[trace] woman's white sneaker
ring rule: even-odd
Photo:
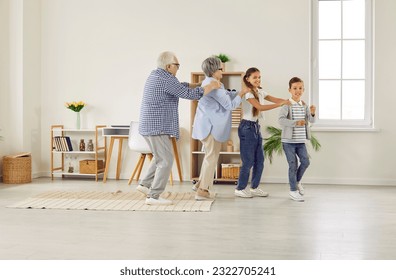
[[[251,192],[252,196],[261,197],[267,197],[269,195],[268,192],[266,192],[259,188],[254,188],[256,189],[250,188],[250,194]]]
[[[297,185],[297,189],[301,196],[302,195],[303,196],[305,192],[303,187],[301,183],[299,182]]]
[[[304,199],[300,194],[298,191],[290,191],[289,194],[290,198],[295,201],[298,201],[303,202],[304,200]]]
[[[250,191],[246,189],[241,190],[237,190],[237,188],[234,193],[235,193],[235,196],[245,198],[252,198],[253,196],[250,192]]]

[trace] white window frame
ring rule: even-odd
[[[320,119],[319,114],[320,110],[319,105],[319,53],[319,1],[326,1],[324,0],[312,0],[312,5],[311,10],[312,14],[311,33],[311,87],[310,98],[312,102],[317,108],[317,120],[314,126],[320,129],[338,129],[343,130],[370,129],[374,129],[373,90],[373,27],[372,23],[373,17],[373,0],[365,0],[365,12],[366,14],[365,29],[365,98],[364,119],[360,120],[344,120]],[[343,81],[343,77],[340,79],[335,79],[338,80]],[[338,0],[342,2],[348,0]],[[342,44],[343,38],[340,39]]]

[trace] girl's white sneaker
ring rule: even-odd
[[[266,192],[259,188],[253,189],[254,188],[250,188],[250,194],[251,192],[252,196],[261,197],[267,197],[269,195],[268,192]]]
[[[298,201],[303,202],[304,200],[304,199],[300,194],[298,191],[290,191],[289,194],[290,198],[295,201]]]
[[[235,193],[235,196],[245,198],[252,198],[253,196],[250,192],[250,191],[246,189],[241,190],[237,190],[237,188],[234,193]]]

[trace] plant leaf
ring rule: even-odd
[[[278,155],[282,155],[283,153],[283,149],[281,139],[281,135],[282,129],[271,126],[267,126],[266,129],[270,136],[269,137],[264,139],[265,141],[264,145],[263,146],[264,153],[264,157],[269,159],[270,163],[272,163],[274,152]],[[321,147],[321,145],[318,140],[314,135],[311,135],[311,139],[310,142],[314,150],[315,151],[319,151]]]
[[[321,145],[318,140],[314,135],[311,135],[311,137],[310,142],[312,146],[315,151],[319,151],[321,147]]]
[[[279,154],[277,155],[282,155],[282,151],[281,134],[281,129],[272,126],[268,126],[266,129],[267,131],[270,135],[270,137],[264,139],[265,141],[263,148],[264,150],[264,156],[269,159],[270,163],[272,163],[273,155],[275,153]]]

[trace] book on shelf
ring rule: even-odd
[[[62,151],[62,147],[59,139],[60,136],[56,136],[54,137],[55,149],[57,151]]]
[[[232,125],[239,125],[240,122],[242,117],[242,112],[241,108],[238,108],[234,110],[233,109],[231,117],[232,119]]]
[[[68,150],[69,151],[73,151],[73,149],[70,137],[67,136],[65,137]]]
[[[66,144],[65,137],[60,137],[61,147],[62,145],[62,151],[68,151]]]
[[[53,140],[55,151],[73,151],[73,149],[70,137],[68,136],[57,136],[53,137]]]

